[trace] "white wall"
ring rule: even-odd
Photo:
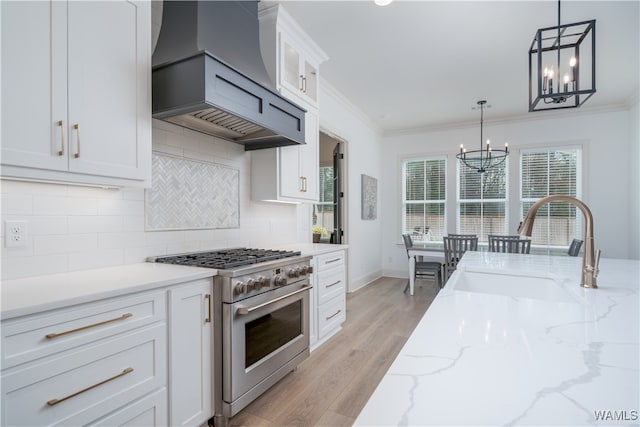
[[[323,81],[320,86],[320,128],[346,141],[347,185],[346,197],[347,201],[347,222],[345,226],[348,248],[348,274],[349,292],[354,291],[381,276],[382,244],[381,246],[383,207],[387,199],[382,188],[381,132],[333,88]],[[361,177],[362,173],[378,179],[378,211],[376,220],[361,220]]]
[[[33,183],[3,180],[1,192],[3,225],[5,219],[22,219],[28,221],[28,248],[2,248],[2,279],[8,279],[140,262],[149,256],[189,251],[238,246],[259,246],[266,247],[297,242],[299,231],[290,225],[297,221],[296,205],[254,202],[250,200],[250,155],[242,146],[163,122],[154,120],[153,129],[153,146],[156,151],[230,166],[240,170],[240,229],[144,232],[144,189],[106,189],[68,185]],[[4,226],[1,231],[4,243]]]
[[[637,117],[634,125],[630,118],[633,114],[628,110],[601,112],[584,110],[576,113],[544,113],[528,116],[526,120],[497,122],[485,121],[484,133],[496,147],[508,140],[511,154],[509,161],[510,174],[509,185],[514,187],[517,195],[518,177],[518,149],[546,145],[583,145],[583,191],[582,200],[591,208],[594,218],[596,248],[601,248],[604,258],[638,258],[637,250],[633,251],[629,246],[639,240],[638,227],[637,161],[638,156]],[[455,200],[455,155],[461,143],[474,150],[479,143],[479,123],[453,128],[384,137],[382,156],[385,160],[382,178],[382,189],[386,203],[383,207],[383,270],[385,275],[407,276],[407,264],[405,248],[401,244],[401,162],[403,158],[421,155],[444,154],[448,156],[447,193],[448,200]],[[509,206],[511,212],[508,230],[515,230],[520,220],[517,200],[512,200]],[[455,233],[455,213],[450,209],[447,214],[447,230]],[[635,125],[635,137],[632,130]],[[629,161],[630,156],[636,161]]]

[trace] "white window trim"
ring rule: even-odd
[[[406,202],[406,163],[414,161],[439,160],[444,160],[445,182],[445,187],[444,192],[445,196],[444,201],[444,218],[443,231],[446,235],[448,228],[449,204],[449,175],[448,171],[450,166],[450,157],[446,154],[423,154],[418,156],[402,157],[399,159],[400,181],[401,188],[400,195],[400,234],[404,233],[406,229],[406,220],[404,207],[406,203],[442,203],[442,201],[425,201],[421,202],[415,201]]]
[[[479,203],[504,202],[505,210],[505,216],[503,234],[513,234],[508,232],[509,227],[510,197],[510,164],[507,160],[505,163],[505,199],[464,199],[465,203],[469,202],[472,203],[474,202]],[[456,185],[456,203],[455,207],[456,215],[456,233],[460,233],[460,222],[461,218],[460,211],[461,204],[460,189],[460,183],[461,161],[456,161],[456,173],[455,177]]]

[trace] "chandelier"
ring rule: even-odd
[[[504,150],[500,149],[492,149],[490,145],[490,140],[487,139],[485,147],[483,149],[483,111],[487,100],[481,100],[476,103],[480,106],[481,115],[480,124],[480,149],[468,151],[465,149],[463,144],[460,145],[460,152],[455,157],[468,167],[475,170],[480,173],[484,173],[489,169],[494,168],[502,164],[508,155],[508,143],[505,143]]]
[[[595,83],[595,20],[586,21],[561,25],[560,14],[560,0],[558,0],[558,25],[554,27],[542,28],[537,30],[529,51],[529,112],[566,108],[575,108],[580,106],[596,92]]]

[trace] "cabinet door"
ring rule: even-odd
[[[318,75],[317,67],[310,63],[309,61],[305,60],[303,68],[304,70],[302,86],[303,93],[311,100],[315,103],[317,103],[317,73]]]
[[[1,50],[2,102],[2,164],[56,170],[67,170],[67,126],[66,30],[67,6],[65,2],[48,2],[44,1],[30,2],[0,1],[1,17],[2,45]]]
[[[169,370],[169,382],[170,426],[198,425],[209,419],[213,414],[213,377],[212,361],[213,318],[212,283],[210,279],[204,279],[170,289],[169,294],[170,311],[169,326],[170,341]]]
[[[68,60],[70,145],[71,157],[69,161],[71,171],[104,176],[138,179],[145,179],[147,154],[140,150],[150,150],[150,146],[144,142],[150,137],[150,119],[144,111],[149,102],[150,44],[150,2],[105,1],[101,2],[68,2]]]
[[[319,196],[319,188],[318,184],[319,178],[319,155],[318,151],[319,131],[318,114],[313,110],[308,110],[305,116],[305,135],[306,145],[300,146],[300,174],[304,179],[304,186],[300,197],[306,200],[314,202],[318,202]]]
[[[297,146],[278,147],[279,153],[279,178],[280,196],[287,198],[292,198],[297,199],[301,198],[303,186],[303,178],[301,174],[299,162],[300,160],[300,148]]]

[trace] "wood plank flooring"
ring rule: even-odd
[[[407,279],[381,278],[358,291],[347,295],[347,319],[342,330],[314,352],[293,372],[288,375],[230,420],[228,425],[233,427],[246,426],[272,427],[289,426],[351,426],[411,333],[437,294],[434,285],[428,281],[417,281],[413,298],[403,292]]]

